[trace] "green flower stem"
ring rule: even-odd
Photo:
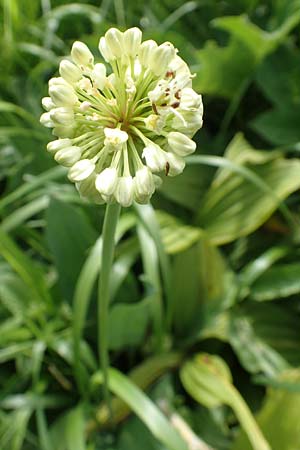
[[[254,450],[271,450],[270,446],[263,435],[246,403],[240,395],[239,392],[232,388],[231,406],[234,410],[236,415],[248,438]]]
[[[121,208],[120,204],[107,204],[104,221],[102,235],[103,239],[103,243],[101,259],[102,260],[98,291],[98,346],[100,363],[104,378],[103,387],[104,399],[108,406],[110,405],[110,398],[108,386],[108,373],[109,365],[108,342],[108,312],[110,297],[110,278],[115,246],[115,232]]]

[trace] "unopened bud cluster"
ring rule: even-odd
[[[97,203],[118,201],[122,206],[130,206],[132,202],[147,203],[164,175],[175,176],[183,171],[185,164],[184,157],[194,152],[197,146],[191,138],[202,125],[202,117],[203,109],[201,97],[192,88],[192,76],[186,63],[177,55],[177,51],[171,43],[166,42],[161,45],[152,40],[142,41],[142,32],[137,28],[131,28],[123,33],[112,27],[99,41],[99,49],[104,59],[112,67],[109,75],[106,66],[101,63],[94,63],[94,56],[85,44],[77,41],[73,45],[71,52],[71,60],[62,60],[59,69],[60,76],[49,80],[49,96],[41,101],[46,112],[41,116],[41,123],[47,127],[52,128],[57,139],[49,143],[47,148],[58,163],[69,168],[68,177],[76,186],[82,197]]]

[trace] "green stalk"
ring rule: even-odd
[[[103,373],[103,388],[104,400],[110,408],[110,396],[108,386],[108,373],[109,365],[108,342],[108,312],[110,297],[110,278],[115,246],[115,232],[121,208],[119,204],[108,204],[106,208],[102,234],[103,240],[103,244],[101,258],[101,267],[98,290],[98,345],[100,365]]]
[[[257,424],[252,414],[244,400],[236,390],[232,388],[231,406],[234,410],[234,411],[250,442],[254,450],[271,450],[271,448]]]

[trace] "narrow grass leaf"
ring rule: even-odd
[[[180,436],[167,419],[149,397],[145,394],[126,376],[117,370],[112,368],[109,371],[109,376],[108,383],[111,391],[129,405],[136,414],[145,424],[156,438],[160,441],[170,450],[188,450],[187,446]],[[99,371],[94,377],[94,382],[101,383],[103,382],[103,375]]]
[[[8,262],[11,266],[19,275],[27,286],[30,288],[36,299],[43,300],[51,304],[51,298],[45,281],[43,272],[41,270],[25,253],[21,251],[10,237],[0,228],[0,253]]]

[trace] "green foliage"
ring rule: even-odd
[[[206,193],[202,206],[199,212],[199,222],[207,232],[210,239],[217,244],[224,244],[247,234],[256,229],[268,219],[283,199],[300,187],[300,180],[298,175],[300,167],[298,160],[287,160],[282,158],[278,152],[255,152],[241,136],[237,136],[229,145],[224,156],[231,162],[251,169],[251,173],[257,175],[259,179],[250,180],[227,169],[221,169],[214,178],[210,189]],[[263,180],[265,187],[260,184],[258,180]]]
[[[300,60],[299,37],[300,5],[298,0],[266,1],[240,0],[233,2],[158,1],[148,2],[87,0],[83,2],[1,0],[0,28],[2,49],[0,127],[0,448],[4,450],[183,450],[188,448],[226,450],[268,449],[289,450],[300,449],[299,422],[300,313],[299,225]],[[146,39],[172,40],[193,69],[196,89],[204,95],[204,126],[197,136],[197,153],[190,157],[181,177],[167,177],[150,205],[136,205],[130,210],[123,210],[117,228],[115,256],[111,273],[109,321],[110,377],[112,420],[102,392],[103,375],[97,361],[97,321],[96,304],[97,280],[101,270],[103,208],[83,202],[66,178],[66,169],[55,166],[44,148],[52,136],[39,125],[40,100],[45,94],[48,79],[56,73],[59,60],[68,54],[73,40],[83,40],[97,53],[98,39],[110,26],[141,26]]]
[[[260,412],[257,417],[258,422],[274,450],[279,450],[283,448],[290,450],[295,449],[299,446],[300,440],[298,421],[298,416],[300,397],[299,392],[294,392],[293,385],[299,382],[299,369],[293,369],[283,373],[278,380],[278,385],[276,389],[270,389],[267,394],[265,402]],[[234,443],[233,450],[251,450],[251,447],[245,435],[241,434]],[[284,415],[282,411],[288,411],[288,418]],[[279,386],[282,382],[282,388]]]

